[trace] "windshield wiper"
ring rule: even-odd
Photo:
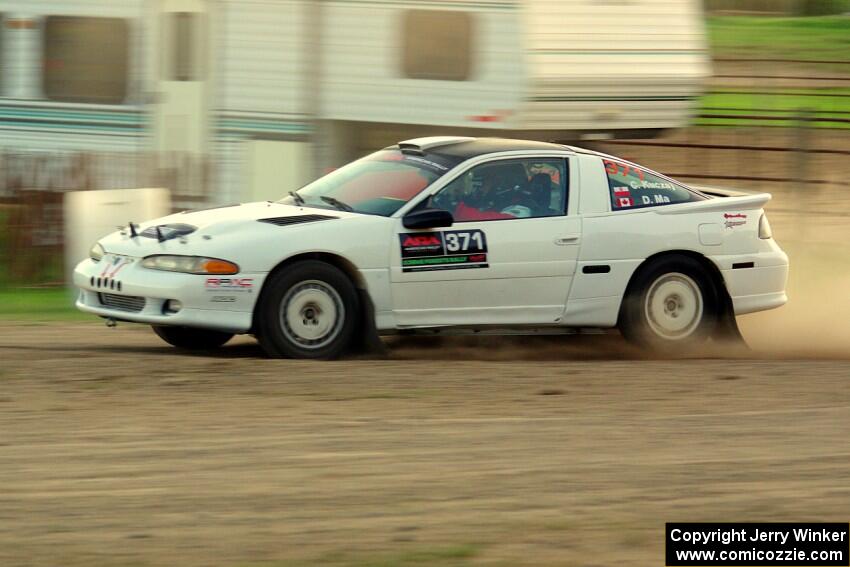
[[[305,200],[296,192],[298,191],[289,191],[289,195],[293,198],[297,205],[301,206],[305,205]]]
[[[333,206],[339,210],[349,212],[353,212],[355,209],[349,205],[333,197],[327,196],[321,196],[320,199],[325,202]]]

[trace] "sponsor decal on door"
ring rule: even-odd
[[[476,230],[433,232],[407,233],[400,234],[401,262],[403,272],[411,272],[479,268],[488,268],[486,239],[484,231]]]

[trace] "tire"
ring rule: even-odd
[[[660,258],[641,268],[629,286],[621,310],[619,327],[626,339],[640,347],[667,354],[686,353],[705,343],[714,332],[720,318],[722,305],[721,294],[714,284],[711,275],[699,261],[685,255],[673,255]]]
[[[287,266],[273,274],[266,283],[255,314],[256,338],[269,357],[280,358],[332,359],[340,357],[348,350],[358,324],[359,300],[355,287],[346,275],[336,267],[320,261],[306,260]]]
[[[153,325],[152,329],[159,337],[172,346],[183,349],[192,350],[211,350],[219,347],[223,345],[233,337],[233,334],[205,329],[171,326],[161,326]]]

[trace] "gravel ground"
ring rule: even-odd
[[[75,566],[430,565],[662,565],[664,521],[795,520],[846,521],[850,502],[850,415],[850,362],[834,355],[832,360],[777,359],[777,353],[757,350],[744,359],[648,360],[637,356],[615,336],[522,340],[451,340],[439,344],[396,341],[386,358],[322,362],[266,360],[251,339],[237,339],[215,354],[186,355],[165,346],[147,329],[124,324],[111,331],[98,324],[0,325],[0,566]]]
[[[845,247],[848,209],[842,184],[847,166],[831,158],[817,173],[840,181],[837,185],[795,191],[780,187],[768,209],[777,239],[791,255],[790,303],[779,310],[739,318],[752,352],[712,351],[692,360],[652,360],[626,346],[618,336],[507,339],[395,340],[385,357],[326,362],[267,360],[250,338],[238,338],[216,353],[189,356],[164,345],[146,328],[124,324],[110,331],[101,324],[0,324],[0,566],[91,567],[216,566],[233,567],[494,565],[662,566],[665,521],[846,521],[850,503],[850,348],[850,264]],[[645,148],[635,158],[666,171],[664,150]],[[788,163],[759,160],[754,167],[783,170]],[[819,139],[827,147],[841,147],[848,138]],[[699,158],[678,152],[681,168]]]

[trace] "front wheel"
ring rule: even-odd
[[[657,260],[639,272],[629,287],[621,311],[620,328],[626,338],[639,346],[666,353],[686,352],[704,343],[715,331],[721,310],[721,299],[709,273],[700,262],[688,256],[673,256]]]
[[[345,274],[337,268],[324,262],[310,260],[296,263],[286,267],[273,275],[267,283],[258,305],[255,319],[258,341],[266,353],[272,357],[327,359],[340,357],[348,349],[357,325],[358,297],[354,286]]]
[[[173,326],[163,326],[153,325],[152,329],[159,337],[169,344],[176,347],[189,350],[210,350],[220,347],[233,337],[233,334],[213,330],[183,327]]]

